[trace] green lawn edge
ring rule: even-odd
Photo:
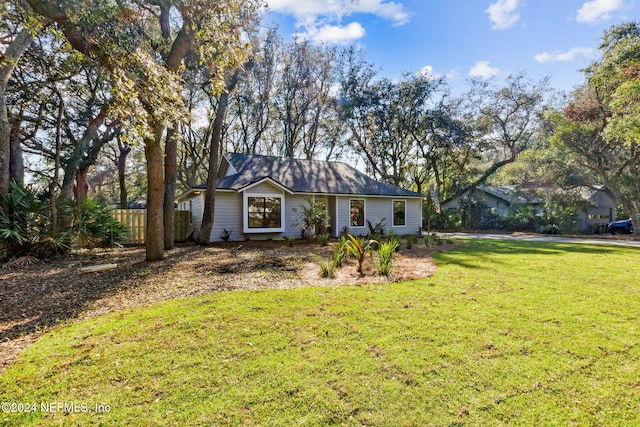
[[[529,242],[469,241],[468,247],[435,254],[438,271],[434,276],[415,282],[283,290],[229,292],[169,302],[62,325],[25,350],[16,363],[0,375],[0,425],[434,425],[640,425],[640,359],[638,319],[640,308],[638,249],[608,246]],[[31,412],[11,413],[28,405]]]

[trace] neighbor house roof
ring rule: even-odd
[[[244,188],[268,178],[294,193],[362,195],[374,195],[408,197],[423,197],[422,194],[377,181],[349,165],[339,162],[297,159],[245,154],[231,153],[224,156],[228,163],[227,168],[227,176],[218,178],[216,188],[240,191]],[[200,189],[205,189],[207,185],[203,184],[193,188]]]

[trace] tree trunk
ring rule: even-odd
[[[6,207],[5,197],[9,191],[10,177],[11,133],[11,126],[8,119],[8,110],[6,101],[6,92],[9,79],[16,66],[19,59],[27,49],[33,37],[28,29],[22,29],[6,49],[3,56],[3,61],[0,66],[0,208],[6,211]]]
[[[14,123],[13,130],[10,139],[10,181],[14,182],[20,186],[24,186],[24,167],[23,152],[19,135],[20,127]]]
[[[58,215],[56,200],[56,192],[58,183],[59,175],[61,153],[62,123],[64,108],[64,103],[61,95],[58,91],[59,102],[59,106],[56,127],[55,149],[54,168],[54,175],[49,188],[50,192],[49,196],[51,215],[51,232],[52,236],[56,236],[58,229]]]
[[[128,155],[131,151],[131,145],[127,144],[122,144],[119,138],[118,143],[120,152],[117,161],[118,176],[120,193],[120,209],[128,209],[128,194],[126,184],[126,160]]]
[[[88,192],[88,185],[87,178],[89,167],[87,164],[76,171],[75,178],[76,183],[74,187],[73,191],[75,198],[77,204],[79,204],[87,198]]]
[[[175,212],[176,183],[177,167],[177,144],[176,131],[173,126],[172,128],[167,129],[165,148],[164,169],[164,203],[163,207],[164,229],[164,250],[173,250],[175,238],[175,226],[174,222]]]
[[[163,132],[163,127],[157,124],[155,137],[145,137],[145,153],[147,164],[147,177],[148,181],[147,196],[146,248],[146,261],[158,261],[163,259],[164,255],[163,211],[164,191],[163,151],[161,145],[161,140]]]
[[[222,137],[223,121],[228,104],[230,93],[235,87],[239,79],[240,69],[236,69],[227,84],[224,91],[220,96],[211,134],[211,140],[209,158],[209,165],[202,223],[198,240],[198,244],[205,245],[209,243],[213,228],[215,212],[215,194],[217,179],[219,168],[219,155]]]

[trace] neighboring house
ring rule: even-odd
[[[579,213],[578,223],[575,227],[579,230],[590,231],[601,233],[606,232],[606,225],[610,222],[614,221],[616,217],[616,198],[610,191],[603,187],[596,189],[583,187],[579,189],[580,196],[588,203],[587,211]]]
[[[529,205],[534,206],[537,210],[541,209],[542,200],[526,197],[520,193],[516,186],[479,186],[474,191],[474,196],[483,201],[487,207],[493,211],[498,216],[505,216],[507,212],[512,205]],[[457,198],[449,201],[442,205],[442,210],[456,213],[460,208],[461,200],[469,195],[468,191]]]
[[[216,188],[214,227],[209,241],[221,241],[225,229],[232,231],[231,240],[279,238],[285,236],[299,237],[302,231],[295,225],[299,216],[293,209],[305,204],[305,198],[324,202],[330,218],[330,235],[336,237],[345,230],[351,234],[364,235],[368,234],[367,220],[374,224],[384,219],[386,224],[385,229],[400,234],[416,233],[422,224],[422,194],[377,181],[345,163],[285,158],[233,153],[223,156]],[[203,213],[205,184],[192,188],[177,199],[179,209],[191,211],[190,222],[196,236],[199,232]]]
[[[585,210],[577,213],[578,217],[575,226],[576,230],[580,230],[588,232],[602,232],[608,223],[615,219],[616,200],[614,195],[604,187],[594,188],[581,187],[575,190],[585,202]],[[505,216],[510,207],[516,205],[531,205],[540,213],[543,208],[543,200],[538,196],[530,196],[531,191],[524,191],[516,186],[478,186],[474,192],[475,196],[484,201],[487,207],[499,216]],[[460,207],[460,200],[469,194],[465,193],[460,197],[443,204],[443,210],[456,213]],[[553,191],[549,189],[538,189],[538,192]]]

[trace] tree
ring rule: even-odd
[[[38,0],[27,0],[34,11],[55,23],[62,31],[73,48],[96,61],[110,71],[113,80],[114,100],[120,113],[136,118],[137,128],[143,138],[147,163],[147,224],[146,259],[151,261],[163,259],[164,250],[163,204],[164,198],[164,156],[162,144],[166,126],[180,122],[185,113],[181,77],[184,62],[190,58],[211,71],[213,86],[220,90],[223,86],[225,71],[241,61],[245,43],[242,39],[242,28],[248,25],[256,18],[258,2],[254,0],[236,0],[218,1],[206,0],[187,2],[150,0],[146,1],[118,1],[115,5],[109,2],[87,5],[74,3],[72,7],[56,2],[45,2]]]
[[[465,97],[469,102],[467,109],[473,122],[472,142],[487,165],[481,165],[471,180],[449,192],[444,202],[454,199],[463,194],[486,182],[488,178],[505,165],[515,162],[519,154],[528,149],[532,143],[534,135],[540,130],[541,115],[544,105],[545,95],[548,90],[548,78],[536,82],[528,80],[524,73],[508,76],[505,87],[496,87],[486,80],[471,80],[472,87]],[[467,163],[466,168],[473,165]]]
[[[4,211],[8,208],[5,198],[9,190],[11,174],[11,124],[9,120],[7,106],[7,88],[9,80],[19,61],[33,39],[34,33],[38,31],[39,24],[37,20],[27,21],[20,6],[8,4],[0,6],[0,13],[3,23],[0,33],[7,46],[3,53],[0,53],[0,206]],[[11,26],[17,20],[21,20],[19,24]]]
[[[636,234],[640,232],[640,225],[634,214],[640,211],[640,149],[638,145],[640,134],[640,109],[637,104],[640,99],[640,28],[637,23],[626,23],[605,32],[600,47],[602,58],[589,66],[585,71],[586,82],[576,89],[562,112],[554,111],[547,115],[552,127],[554,144],[564,150],[577,160],[583,168],[592,172],[595,178],[608,187],[614,194],[618,201],[631,216]]]

